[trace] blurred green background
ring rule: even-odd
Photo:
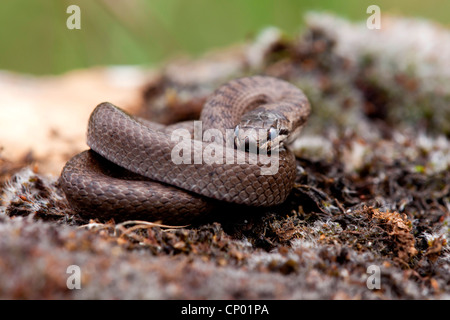
[[[0,0],[0,69],[36,74],[57,74],[76,68],[82,68],[99,65],[115,65],[136,64],[150,66],[160,63],[175,55],[181,54],[198,55],[210,49],[225,46],[242,41],[253,36],[264,27],[270,25],[279,27],[289,35],[294,35],[302,26],[304,13],[311,10],[331,12],[353,20],[365,20],[369,16],[366,12],[367,6],[375,4],[380,6],[382,15],[386,13],[412,17],[422,17],[449,26],[450,0],[430,0],[426,1],[412,0],[343,0],[339,1],[325,0],[133,0]],[[66,21],[69,16],[65,9],[72,4],[78,5],[81,10],[81,30],[67,30]]]

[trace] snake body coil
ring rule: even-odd
[[[240,150],[225,148],[223,153],[214,153],[216,162],[173,163],[173,148],[189,149],[192,154],[182,154],[193,160],[199,155],[210,154],[212,143],[189,139],[173,141],[170,134],[178,128],[188,128],[192,136],[193,125],[185,123],[166,127],[133,117],[109,103],[102,103],[95,108],[89,119],[87,143],[91,149],[78,154],[67,162],[61,174],[60,183],[72,208],[85,215],[104,219],[113,218],[120,220],[135,218],[150,220],[161,220],[167,223],[187,222],[209,211],[218,200],[250,206],[270,206],[282,203],[291,191],[296,175],[295,156],[282,146],[277,153],[268,155],[245,152]],[[203,132],[216,128],[225,139],[228,130],[235,129],[238,124],[248,125],[255,116],[263,121],[273,120],[283,128],[278,131],[278,137],[298,132],[308,118],[310,111],[309,102],[300,89],[284,81],[269,77],[256,76],[233,80],[220,87],[205,104],[200,118]],[[273,174],[260,174],[274,163],[275,158],[277,167]],[[272,127],[268,132],[271,139],[274,131]],[[243,121],[246,117],[251,119]]]

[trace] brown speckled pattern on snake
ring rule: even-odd
[[[101,218],[114,217],[121,218],[137,216],[151,220],[161,220],[165,222],[175,222],[188,221],[208,211],[216,200],[252,206],[269,206],[279,204],[285,201],[293,186],[296,174],[295,157],[290,151],[282,148],[279,155],[278,170],[274,175],[260,175],[261,167],[266,167],[271,165],[230,162],[224,161],[220,164],[174,164],[171,158],[171,152],[179,142],[171,141],[170,136],[162,130],[160,125],[153,129],[149,122],[138,121],[110,103],[101,103],[92,113],[89,121],[87,143],[93,151],[84,152],[69,160],[61,174],[60,183],[70,203],[75,210]],[[309,116],[310,110],[309,102],[301,90],[284,81],[268,77],[256,76],[233,80],[217,89],[204,106],[201,116],[203,130],[214,128],[221,130],[225,134],[225,129],[233,129],[244,113],[262,104],[277,105],[277,111],[285,115],[290,121],[292,131],[304,124]],[[190,140],[183,142],[195,152],[202,152],[211,143]],[[247,158],[260,159],[263,155],[244,153]],[[234,150],[235,156],[242,151]]]

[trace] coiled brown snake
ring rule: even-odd
[[[159,220],[168,223],[186,222],[200,216],[222,201],[251,206],[270,206],[283,203],[292,189],[296,175],[295,156],[284,145],[287,138],[296,134],[305,123],[310,113],[310,106],[308,100],[301,90],[286,81],[264,76],[255,76],[233,80],[218,88],[205,104],[200,117],[203,133],[213,128],[222,135],[223,141],[201,141],[192,139],[194,123],[178,124],[166,127],[149,121],[133,117],[108,102],[97,106],[90,116],[88,128],[87,143],[91,149],[83,152],[70,159],[63,169],[59,182],[72,208],[86,216],[122,220],[132,217],[154,221]],[[236,148],[229,144],[224,149],[225,138],[231,129],[236,146],[252,150],[253,145],[260,149],[253,153]],[[264,139],[258,140],[250,134],[246,136],[241,134],[250,128],[264,130]],[[178,127],[188,129],[189,137],[185,139],[173,139],[173,134]],[[175,163],[174,155],[182,157],[188,163]],[[262,174],[262,169],[276,169],[270,174]],[[264,154],[263,149],[270,150],[270,154]],[[208,155],[216,162],[208,161]]]

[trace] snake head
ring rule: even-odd
[[[272,112],[253,110],[243,116],[240,123],[235,127],[234,134],[234,140],[236,148],[248,152],[257,153],[264,152],[268,153],[282,147],[290,132],[289,127],[289,122],[283,115]]]

